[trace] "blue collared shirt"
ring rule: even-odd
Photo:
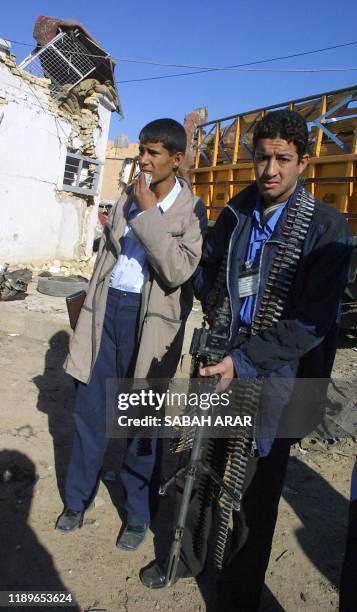
[[[281,203],[281,205],[276,209],[272,215],[264,225],[262,224],[263,218],[262,205],[259,197],[253,211],[251,235],[247,250],[245,263],[249,262],[253,269],[259,268],[262,249],[264,244],[271,236],[283,210],[287,201]],[[255,294],[246,297],[242,299],[242,303],[240,311],[240,325],[243,329],[249,331],[252,322],[256,296]]]
[[[119,290],[136,293],[141,293],[144,284],[148,277],[149,269],[147,260],[144,248],[129,225],[126,225],[122,240],[122,249],[118,259],[112,271],[110,279],[110,286]],[[161,202],[157,205],[163,214],[172,206],[182,188],[177,178],[175,178],[175,184],[173,188]],[[129,209],[128,220],[133,219],[140,214],[145,214],[145,211],[141,212],[134,201]]]

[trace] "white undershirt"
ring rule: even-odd
[[[127,223],[121,240],[122,250],[116,263],[112,271],[110,279],[110,286],[116,289],[129,292],[141,293],[144,284],[148,277],[149,272],[148,263],[144,249],[141,243],[130,226]],[[175,184],[173,188],[161,202],[157,203],[157,207],[164,213],[170,208],[176,199],[182,188],[177,178],[175,176]],[[128,214],[128,218],[132,219],[139,215],[145,214],[146,211],[140,211],[135,201],[133,201]]]

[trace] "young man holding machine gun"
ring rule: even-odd
[[[223,210],[207,240],[195,280],[196,292],[206,310],[222,262],[228,252],[226,274],[224,280],[231,310],[231,316],[227,354],[218,364],[208,367],[200,366],[199,373],[202,377],[220,376],[225,384],[235,377],[247,381],[279,379],[281,416],[288,411],[295,378],[329,378],[336,349],[339,305],[347,277],[351,252],[349,227],[340,213],[315,199],[305,190],[299,178],[308,163],[308,132],[305,120],[294,111],[282,110],[267,114],[255,127],[253,139],[253,154],[256,182],[233,198]],[[233,530],[231,540],[217,584],[217,610],[251,612],[258,610],[263,586],[292,439],[277,436],[280,415],[275,402],[268,406],[270,418],[276,412],[275,437],[259,436],[259,428],[255,428],[247,461],[239,513],[233,509]],[[194,495],[191,500],[189,528],[182,541],[181,557],[177,569],[177,577],[197,575],[204,569],[206,548],[195,547],[192,527],[198,503]],[[154,562],[139,572],[142,583],[149,588],[160,588],[167,584],[167,564]],[[209,537],[209,525],[204,536]]]
[[[186,150],[186,134],[182,125],[171,119],[159,119],[148,124],[140,132],[139,156],[140,176],[118,201],[104,229],[93,274],[71,343],[66,371],[78,381],[74,411],[75,431],[65,486],[65,507],[56,524],[56,530],[67,533],[82,526],[84,512],[91,503],[97,491],[104,453],[108,442],[106,430],[106,380],[134,377],[140,379],[173,377],[180,358],[186,320],[192,308],[193,291],[190,279],[200,260],[202,243],[202,231],[207,224],[204,205],[193,193],[185,181],[175,176]],[[150,521],[149,504],[149,486],[154,465],[156,440],[152,439],[151,448],[144,453],[140,449],[140,439],[134,437],[129,443],[120,476],[126,492],[127,523],[117,542],[118,547],[125,550],[135,550],[143,540]]]

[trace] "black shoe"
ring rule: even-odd
[[[65,508],[62,513],[57,520],[55,527],[55,529],[63,533],[68,533],[73,531],[78,528],[82,527],[84,514],[84,511],[74,511],[69,508]]]
[[[116,544],[117,547],[123,550],[134,551],[141,545],[145,538],[148,528],[148,524],[140,525],[135,525],[127,524],[122,533],[118,537]]]
[[[139,577],[142,584],[146,587],[152,589],[160,589],[165,587],[166,577],[166,573],[156,562],[152,562],[149,566],[141,569],[139,573]],[[173,585],[177,582],[178,578],[176,577],[172,582]]]

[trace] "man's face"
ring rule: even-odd
[[[254,156],[254,166],[257,184],[260,193],[264,201],[267,206],[287,200],[294,190],[299,176],[307,166],[308,158],[307,154],[299,161],[295,144],[278,137],[273,139],[266,138],[258,140]]]
[[[164,181],[173,175],[173,173],[178,167],[183,157],[183,153],[176,153],[171,155],[161,142],[148,142],[139,144],[139,155],[138,159],[140,170],[152,174],[152,180],[151,184],[159,183]]]

